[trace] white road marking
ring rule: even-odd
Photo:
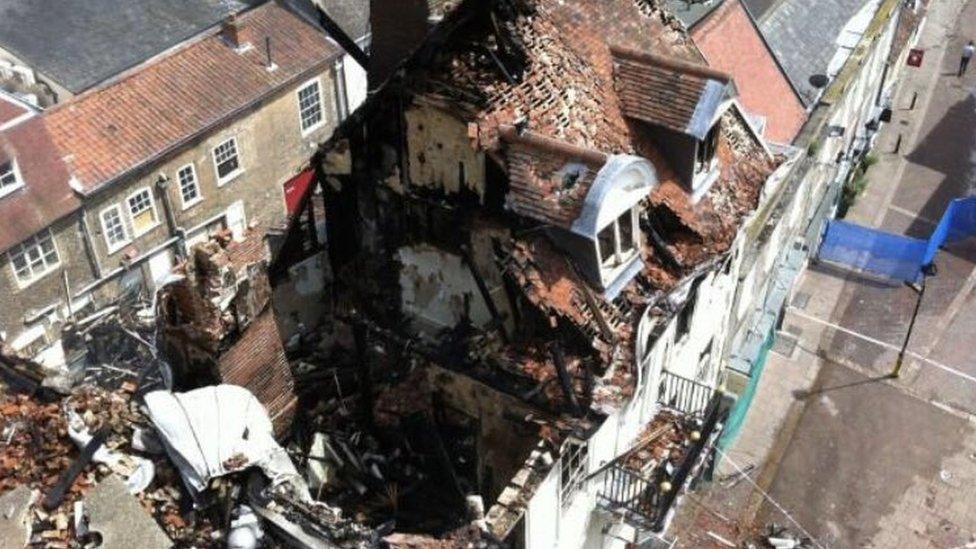
[[[894,212],[904,215],[913,219],[914,220],[921,221],[928,224],[933,226],[937,226],[938,222],[922,216],[917,213],[898,206],[893,205],[889,205],[888,209]]]
[[[900,351],[899,347],[843,327],[831,322],[820,319],[809,315],[796,308],[790,306],[791,313],[808,320],[831,328],[860,339],[887,349],[896,351]],[[905,353],[906,355],[947,372],[963,379],[976,383],[976,377],[948,366],[910,350]]]

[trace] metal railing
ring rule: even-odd
[[[727,405],[721,392],[710,389],[709,396],[702,411],[701,436],[685,449],[675,468],[669,474],[664,467],[658,467],[649,475],[644,475],[625,465],[625,460],[620,458],[607,465],[603,471],[603,486],[598,495],[599,505],[610,512],[623,512],[625,519],[640,530],[659,532],[663,531],[669,519],[669,515],[678,497],[691,481],[701,474],[702,468],[713,448],[721,427],[721,420],[727,413]],[[675,376],[680,380],[686,381],[700,387],[706,387],[689,380]],[[694,388],[695,395],[700,389]]]
[[[658,403],[664,406],[685,414],[691,415],[704,414],[715,393],[715,389],[695,381],[664,370],[661,373],[658,396]]]

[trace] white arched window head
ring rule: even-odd
[[[658,181],[656,171],[650,162],[640,157],[625,155],[610,156],[600,170],[587,194],[580,214],[571,227],[572,232],[585,237],[594,243],[594,258],[599,268],[602,285],[607,289],[635,264],[638,254],[639,235],[637,206],[656,188]]]

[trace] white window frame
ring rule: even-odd
[[[14,183],[0,188],[0,197],[3,197],[23,187],[24,183],[23,179],[20,173],[18,165],[15,159],[9,159],[10,169],[10,174],[12,174],[14,178]]]
[[[128,195],[125,200],[125,207],[130,223],[132,239],[138,238],[159,226],[160,222],[152,190],[148,186],[139,189]],[[149,209],[152,213],[153,221],[151,225],[140,231],[136,229],[136,221],[132,211],[131,199],[143,193],[148,193],[149,197]]]
[[[186,210],[195,205],[203,201],[204,198],[202,194],[199,177],[196,171],[194,163],[189,163],[177,169],[175,178],[177,183],[178,190],[181,200],[182,210]],[[189,201],[186,200],[181,175],[188,167],[192,175],[194,186],[196,190],[196,197]]]
[[[323,93],[323,88],[319,77],[314,77],[301,85],[296,91],[296,99],[298,110],[299,127],[303,138],[326,124],[326,117]],[[313,85],[317,87],[318,93],[318,102],[319,120],[305,128],[305,118],[301,102],[301,93],[305,90]]]
[[[596,245],[597,259],[600,266],[604,271],[612,272],[624,265],[628,264],[631,259],[637,255],[638,237],[637,208],[632,206],[628,211],[630,215],[631,229],[631,249],[624,251],[621,247],[621,231],[619,225],[619,220],[624,214],[619,215],[609,224],[603,227],[597,232]],[[614,243],[614,249],[605,262],[599,235],[609,227],[613,227]]]
[[[232,136],[220,142],[211,149],[211,157],[213,164],[214,172],[218,187],[225,185],[237,177],[244,172],[242,160],[241,150],[236,136]],[[237,167],[232,171],[221,178],[218,167],[219,163],[217,159],[217,149],[230,142],[234,145],[235,156],[237,160]]]
[[[7,258],[13,272],[15,280],[20,288],[25,288],[53,272],[57,271],[60,266],[60,253],[58,249],[57,244],[50,229],[44,229],[25,240],[19,243],[7,251]],[[18,251],[25,255],[24,249],[28,245],[40,247],[40,241],[45,238],[49,239],[55,255],[55,261],[49,264],[42,253],[41,258],[44,268],[35,271],[28,261],[27,268],[31,271],[29,278],[22,278],[18,272],[14,260],[14,255]]]
[[[132,242],[131,230],[126,225],[126,219],[121,204],[116,203],[106,207],[99,212],[99,220],[101,225],[103,237],[109,254],[113,254]],[[109,231],[107,226],[105,217],[108,212],[115,210],[121,224],[124,240],[112,244],[109,238]]]
[[[569,438],[564,444],[559,457],[559,496],[562,509],[570,507],[576,495],[584,490],[589,469],[589,454],[588,441]]]

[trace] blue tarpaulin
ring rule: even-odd
[[[829,221],[818,255],[819,259],[844,265],[848,267],[899,280],[910,282],[918,282],[923,267],[933,262],[940,247],[947,243],[961,240],[976,235],[976,196],[954,200],[949,204],[935,230],[928,239],[923,240],[887,232],[839,220]]]

